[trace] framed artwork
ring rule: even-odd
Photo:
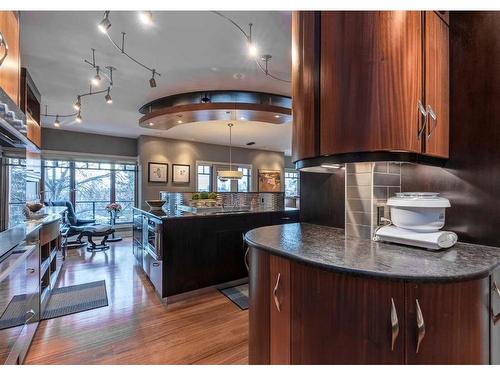
[[[172,182],[175,183],[186,183],[186,184],[190,183],[190,165],[178,164],[173,164],[172,167]]]
[[[281,170],[264,170],[258,169],[258,192],[282,192],[281,177]]]
[[[167,183],[168,179],[168,165],[167,163],[163,163],[149,162],[148,165],[148,182],[163,183]]]

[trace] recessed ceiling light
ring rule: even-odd
[[[210,67],[211,71],[216,72],[220,69],[217,67],[211,67],[211,69]]]
[[[251,146],[256,144],[254,143],[256,142],[252,141],[245,144],[248,146]]]
[[[148,126],[149,125],[150,126],[154,126],[154,123],[153,122],[149,122]]]
[[[139,18],[141,22],[145,25],[152,25],[153,23],[153,15],[151,11],[142,11],[140,12],[139,13]]]
[[[281,116],[277,114],[273,116],[276,118],[280,118]]]
[[[246,121],[246,118],[242,116],[241,118],[240,116],[240,120],[244,121],[245,119]]]
[[[181,120],[177,120],[178,125],[179,124],[183,123],[183,121]]]
[[[241,73],[235,73],[234,75],[233,73],[233,78],[239,80],[241,80],[245,78],[246,77],[245,74]]]
[[[321,164],[321,167],[331,169],[338,169],[342,168],[342,164],[334,164],[325,163]]]

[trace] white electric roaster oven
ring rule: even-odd
[[[409,192],[410,193],[396,193],[396,196],[388,199],[387,204],[390,208],[391,218],[388,225],[377,228],[374,235],[374,241],[382,241],[391,242],[434,250],[438,250],[451,247],[457,242],[457,235],[453,232],[439,230],[445,225],[445,209],[451,206],[448,199],[438,196],[438,193]]]

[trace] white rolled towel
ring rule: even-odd
[[[390,225],[379,228],[375,234],[375,239],[383,241],[392,242],[429,249],[436,250],[452,247],[458,240],[456,233],[449,231],[440,231],[425,233],[412,231],[407,229],[400,228],[393,225]]]

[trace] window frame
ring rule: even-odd
[[[210,184],[210,192],[217,192],[217,176],[215,172],[219,166],[220,167],[229,168],[229,162],[197,160],[195,164],[196,166],[196,180],[195,189],[198,193],[199,189],[198,180],[198,166],[210,166],[211,175]],[[237,170],[239,168],[244,168],[249,171],[248,180],[248,192],[252,192],[253,182],[253,168],[252,164],[238,163],[233,163],[232,166],[233,170]],[[231,192],[238,192],[238,181],[232,181],[231,186]]]

